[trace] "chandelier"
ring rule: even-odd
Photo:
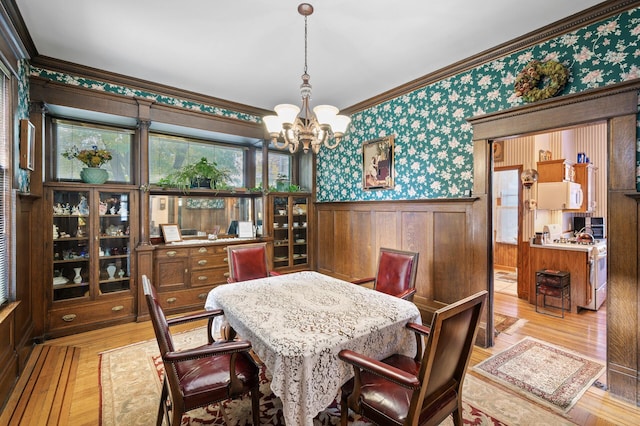
[[[311,113],[309,104],[312,88],[309,82],[310,77],[307,71],[307,17],[313,13],[313,6],[307,3],[303,3],[298,6],[298,13],[304,16],[305,24],[304,40],[305,44],[305,52],[304,73],[302,77],[301,91],[302,107],[291,104],[280,104],[274,107],[276,115],[263,116],[263,120],[275,147],[283,150],[288,148],[291,153],[296,153],[301,146],[305,154],[311,149],[314,154],[318,154],[323,143],[329,149],[337,148],[351,120],[346,115],[338,115],[339,109],[330,105],[317,105]]]

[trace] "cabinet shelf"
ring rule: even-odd
[[[53,239],[54,242],[58,242],[75,241],[88,241],[88,238],[86,237],[63,237],[65,238],[61,238]]]
[[[53,287],[54,291],[57,290],[73,288],[80,287],[88,287],[89,283],[88,282],[84,282],[78,283],[70,282],[68,283],[55,285],[54,283]]]
[[[90,258],[88,257],[82,257],[80,258],[69,259],[55,260],[52,262],[55,264],[65,264],[72,263],[85,262],[89,262]]]

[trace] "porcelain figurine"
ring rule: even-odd
[[[99,214],[101,215],[105,215],[107,212],[108,208],[108,204],[105,202],[100,201],[99,206]]]

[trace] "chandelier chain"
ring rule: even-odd
[[[304,74],[307,74],[307,69],[308,71],[307,64],[307,16],[304,17],[305,21],[305,34],[304,38],[305,44],[304,50],[305,54]]]

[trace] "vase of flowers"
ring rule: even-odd
[[[104,183],[108,178],[108,171],[99,167],[112,159],[112,155],[108,150],[102,149],[98,149],[95,145],[88,149],[83,149],[81,150],[74,146],[62,153],[63,157],[69,159],[77,159],[88,167],[81,169],[80,176],[84,183],[100,184]]]

